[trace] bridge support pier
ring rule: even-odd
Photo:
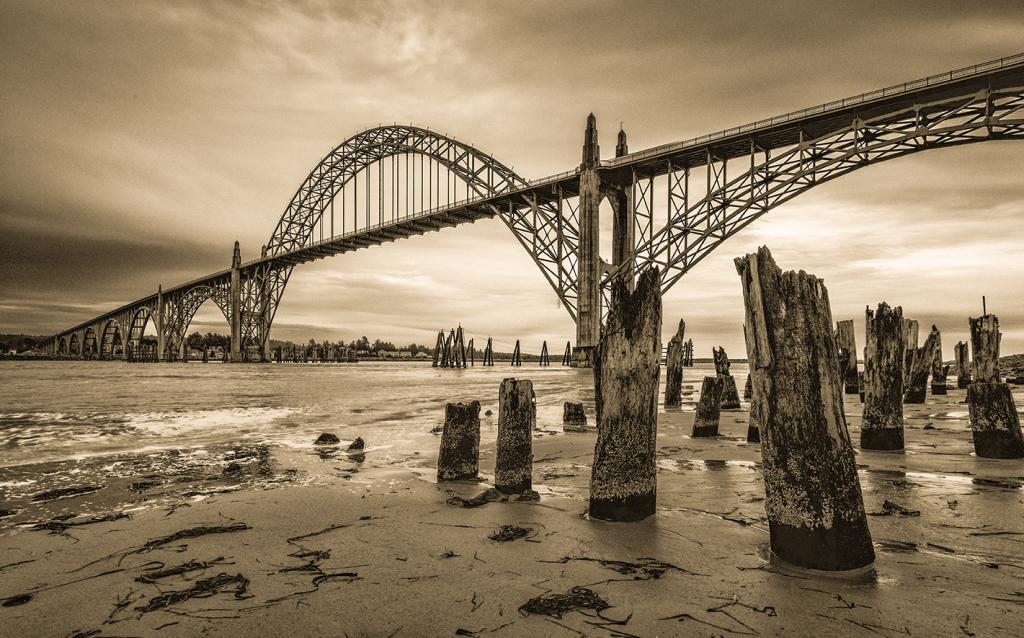
[[[571,364],[576,367],[592,367],[597,345],[601,337],[602,309],[601,278],[610,268],[600,257],[600,205],[605,196],[609,199],[613,213],[612,266],[633,262],[635,255],[635,232],[632,184],[629,180],[603,183],[597,169],[600,163],[600,152],[595,116],[591,113],[588,117],[580,170],[579,201],[578,310],[576,346]],[[625,131],[619,130],[615,157],[628,154]],[[635,273],[633,268],[627,268],[619,275],[625,279],[628,291],[634,289]]]
[[[165,304],[161,286],[158,286],[156,321],[157,342],[157,360],[161,362],[166,360],[166,339],[164,327],[165,309]]]
[[[600,232],[599,224],[600,218],[599,210],[601,198],[600,180],[596,170],[600,159],[600,151],[597,138],[596,119],[591,113],[587,121],[579,182],[579,216],[578,307],[577,329],[573,362],[574,367],[592,367],[601,332],[602,298],[600,289],[601,263],[599,250]]]
[[[242,321],[241,312],[241,289],[240,270],[241,262],[239,241],[235,241],[234,245],[230,281],[230,326],[231,330],[229,362],[239,362],[243,360],[241,344]]]

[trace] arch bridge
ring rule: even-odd
[[[153,324],[158,358],[173,359],[184,351],[186,331],[200,305],[212,298],[231,327],[231,360],[268,357],[270,329],[293,268],[307,262],[487,218],[499,218],[528,253],[577,325],[575,363],[587,366],[599,338],[607,280],[612,277],[632,278],[637,271],[656,264],[661,274],[663,292],[730,237],[769,211],[814,187],[869,165],[923,151],[984,141],[1024,139],[1024,53],[796,111],[712,134],[629,153],[625,132],[619,132],[614,158],[601,159],[595,117],[588,117],[580,166],[548,177],[528,181],[485,152],[445,135],[414,126],[384,126],[363,131],[338,145],[314,167],[293,196],[258,258],[243,263],[237,241],[230,268],[157,292],[54,335],[45,345],[51,352],[72,357],[121,358],[140,350],[147,325]],[[612,213],[612,254],[607,261],[600,257],[600,206],[607,201]]]

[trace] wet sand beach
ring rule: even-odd
[[[382,636],[690,636],[817,635],[1024,636],[1024,462],[977,459],[973,450],[962,389],[905,408],[907,453],[860,452],[856,457],[877,558],[873,573],[846,580],[787,568],[770,561],[757,445],[746,444],[747,409],[723,412],[719,438],[689,438],[702,368],[685,370],[683,410],[659,410],[658,514],[640,523],[606,523],[585,518],[595,433],[562,433],[561,401],[582,399],[593,425],[593,395],[586,392],[588,372],[526,368],[463,372],[420,370],[413,373],[455,387],[453,374],[477,378],[456,400],[475,398],[482,403],[481,482],[437,484],[434,478],[438,437],[429,430],[444,418],[440,394],[401,418],[411,425],[393,440],[369,407],[352,426],[310,418],[294,436],[283,440],[259,431],[248,437],[193,435],[145,451],[111,450],[99,456],[21,458],[0,468],[0,556],[0,634],[16,636],[230,636],[245,635]],[[532,480],[540,500],[499,500],[472,508],[449,503],[452,496],[471,497],[487,489],[494,463],[498,380],[510,375],[535,379],[539,405]],[[845,407],[852,438],[858,440],[861,403],[847,395]],[[551,596],[579,589],[573,599],[583,608],[559,610]],[[339,446],[313,446],[316,431],[338,431]],[[364,450],[347,450],[356,432],[367,442]],[[403,407],[393,402],[378,408],[382,414]],[[746,370],[733,366],[741,389]]]

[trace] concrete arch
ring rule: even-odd
[[[77,332],[71,335],[69,343],[69,353],[73,356],[81,356],[81,344],[79,336]]]
[[[68,341],[66,337],[62,336],[58,339],[57,346],[57,354],[64,355],[68,355]]]
[[[124,347],[123,330],[118,322],[114,319],[109,319],[105,324],[101,334],[100,343],[100,359],[122,358],[124,354]]]

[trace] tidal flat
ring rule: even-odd
[[[377,363],[336,366],[142,365],[52,362],[0,366],[0,380],[7,389],[0,421],[0,633],[18,636],[230,636],[244,635],[381,636],[668,636],[837,635],[1024,636],[1024,461],[975,458],[962,389],[905,407],[907,450],[901,453],[856,451],[859,475],[877,557],[873,572],[845,579],[789,568],[770,557],[759,446],[745,442],[748,404],[722,412],[719,438],[691,438],[694,404],[710,362],[685,369],[682,409],[658,410],[658,513],[640,523],[605,523],[585,517],[595,432],[562,432],[562,401],[581,401],[594,425],[591,371],[528,366],[438,370],[422,364]],[[540,500],[497,500],[466,508],[458,503],[484,491],[492,480],[499,380],[511,376],[533,380],[539,402],[532,482]],[[437,484],[435,462],[446,401],[481,401],[481,481]],[[856,447],[862,404],[847,394],[844,409]],[[338,435],[338,445],[313,445],[322,431]],[[732,370],[741,389],[747,369],[737,362]],[[366,442],[362,449],[347,449],[357,436]],[[1024,398],[1014,386],[1018,410]]]

